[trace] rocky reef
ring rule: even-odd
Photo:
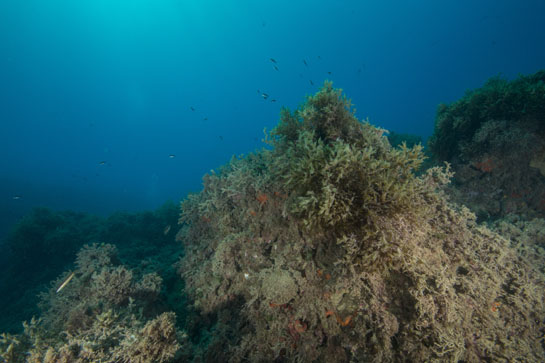
[[[271,147],[244,157],[233,158],[229,164],[205,176],[203,191],[188,197],[182,204],[181,228],[177,236],[187,250],[178,267],[195,308],[215,321],[203,358],[218,357],[226,361],[499,361],[540,361],[545,359],[543,337],[545,326],[545,280],[535,263],[543,260],[535,245],[525,246],[534,252],[521,253],[520,240],[508,239],[477,223],[475,215],[465,207],[451,204],[442,190],[452,175],[448,166],[431,168],[417,176],[415,172],[423,161],[421,147],[391,146],[381,129],[355,118],[349,101],[327,81],[322,89],[293,112],[283,109],[279,123],[266,140]]]
[[[108,244],[84,246],[78,253],[75,270],[64,275],[52,283],[50,289],[42,294],[40,303],[43,313],[40,318],[24,323],[24,332],[16,336],[4,333],[0,338],[0,355],[7,362],[94,362],[98,361],[119,362],[171,362],[187,335],[175,327],[175,314],[171,312],[158,313],[156,303],[161,289],[162,279],[155,273],[143,274],[137,278],[132,271],[119,264],[116,247]]]
[[[430,146],[434,154],[452,163],[423,169],[424,149],[419,143],[389,142],[386,131],[356,118],[349,100],[329,82],[294,111],[282,109],[280,122],[266,137],[267,148],[237,158],[204,176],[204,190],[183,200],[174,244],[176,206],[169,205],[155,213],[114,215],[106,221],[40,210],[19,226],[9,242],[10,255],[37,259],[42,252],[56,256],[54,248],[71,248],[54,262],[56,278],[40,296],[40,316],[24,323],[24,331],[0,334],[0,362],[345,362],[446,361],[450,362],[545,361],[545,242],[544,219],[528,219],[512,214],[487,225],[478,222],[474,213],[461,203],[449,184],[454,172],[471,165],[486,177],[496,175],[486,164],[474,165],[481,155],[465,147],[491,127],[487,120],[462,141],[438,128]],[[21,283],[7,283],[28,261],[20,259],[2,278],[4,292]],[[437,124],[451,125],[455,132],[460,120],[448,121],[448,105]],[[35,289],[47,277],[27,271]],[[534,112],[527,122],[539,127]],[[79,249],[75,262],[67,257]],[[392,140],[407,139],[406,135],[391,136]],[[459,151],[440,149],[447,144]],[[537,170],[531,159],[526,165]]]
[[[466,205],[476,213],[480,220],[493,220],[512,214],[522,215],[526,218],[545,218],[545,71],[540,71],[532,75],[522,76],[510,81],[497,77],[488,80],[483,87],[468,92],[459,100],[449,105],[441,104],[438,109],[434,133],[429,142],[430,149],[436,160],[450,162],[455,175],[453,187],[450,192],[456,201]]]

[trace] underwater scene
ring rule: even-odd
[[[545,26],[545,2],[539,0],[417,1],[338,1],[98,0],[0,1],[0,363],[169,362],[545,362]]]

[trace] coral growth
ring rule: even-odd
[[[381,130],[355,118],[349,101],[327,82],[322,89],[295,112],[283,109],[279,125],[269,135],[268,142],[273,148],[230,160],[229,164],[204,177],[204,190],[182,202],[181,228],[176,238],[184,243],[186,254],[178,264],[194,307],[201,312],[202,318],[215,321],[206,350],[198,359],[207,360],[220,353],[223,361],[493,361],[499,360],[542,361],[545,357],[542,340],[545,327],[544,276],[526,259],[521,257],[510,241],[475,222],[475,217],[467,208],[450,206],[442,190],[451,176],[450,168],[433,168],[418,176],[414,174],[422,161],[421,147],[391,147]]]

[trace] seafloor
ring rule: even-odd
[[[283,110],[277,127],[268,134],[265,148],[239,158],[204,176],[202,192],[188,196],[179,207],[169,202],[156,211],[144,213],[118,213],[106,219],[79,213],[35,209],[16,226],[4,244],[0,328],[6,332],[0,338],[0,362],[349,362],[446,361],[450,362],[545,361],[545,71],[511,81],[495,78],[454,103],[440,106],[429,147],[423,147],[410,135],[391,134],[355,117],[348,99],[328,82],[295,111]]]

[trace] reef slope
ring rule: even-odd
[[[294,112],[283,109],[279,125],[268,134],[269,149],[234,159],[227,165],[204,177],[204,190],[182,202],[181,228],[176,238],[184,243],[186,254],[178,264],[195,307],[205,316],[214,317],[215,327],[210,330],[207,350],[203,357],[218,357],[230,361],[541,361],[545,359],[543,340],[545,325],[544,295],[545,287],[543,275],[514,247],[513,242],[476,223],[475,216],[467,208],[450,204],[441,189],[447,184],[451,175],[448,167],[430,169],[418,176],[414,174],[422,161],[421,147],[390,147],[383,130],[356,119],[349,101],[327,81],[322,89]]]

